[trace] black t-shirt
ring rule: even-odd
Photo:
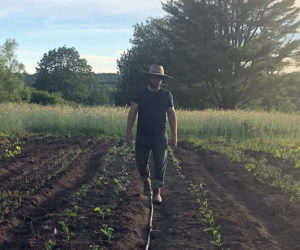
[[[133,98],[133,102],[138,103],[138,116],[137,133],[142,135],[155,136],[165,133],[166,129],[166,114],[167,108],[174,106],[172,94],[167,90],[163,88],[155,92],[149,91],[147,87],[145,87],[138,90]]]

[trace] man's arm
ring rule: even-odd
[[[167,109],[167,111],[168,119],[172,134],[171,144],[173,148],[174,147],[177,146],[177,121],[174,107],[171,107]]]
[[[135,121],[138,108],[138,104],[134,102],[131,102],[131,106],[128,114],[127,123],[126,142],[127,141],[130,145],[132,141],[132,128],[134,124]]]

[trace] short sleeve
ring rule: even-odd
[[[134,102],[138,104],[140,104],[140,92],[141,91],[137,90],[132,100],[132,102]]]
[[[167,107],[173,107],[174,105],[173,101],[173,97],[170,91],[169,93],[168,91],[169,95],[168,100],[169,98],[167,105]]]

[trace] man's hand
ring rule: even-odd
[[[173,148],[177,146],[177,136],[175,136],[173,135],[171,139],[171,147],[173,147]]]
[[[131,146],[132,140],[132,132],[127,132],[126,134],[126,138],[127,144],[128,142]]]

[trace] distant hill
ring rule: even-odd
[[[31,74],[26,73],[22,74],[24,75],[24,82],[25,86],[31,86],[29,87],[33,86],[34,82],[35,84],[36,78],[36,74]]]
[[[117,83],[119,76],[118,74],[114,73],[96,73],[98,74],[94,74],[94,76],[96,84],[103,85],[111,85],[115,86]],[[32,74],[24,73],[24,80],[25,86],[33,86],[33,85],[36,80],[36,74]]]
[[[94,76],[96,84],[105,85],[116,85],[118,81],[119,75],[120,74],[112,73],[97,73],[99,74],[94,74]]]

